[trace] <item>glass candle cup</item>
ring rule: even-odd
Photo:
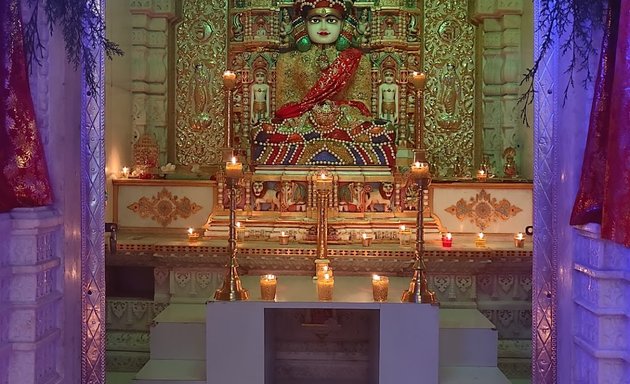
[[[277,279],[275,275],[271,274],[267,274],[260,277],[260,283],[261,299],[271,301],[275,300],[276,295],[277,283]]]
[[[387,301],[388,296],[389,280],[386,276],[373,275],[372,280],[373,300],[379,302],[383,302]]]
[[[318,300],[323,301],[332,301],[333,295],[334,282],[334,278],[327,273],[323,275],[323,278],[317,280],[317,290]]]

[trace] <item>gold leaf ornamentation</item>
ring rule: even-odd
[[[453,205],[444,210],[454,215],[461,221],[468,219],[479,228],[483,230],[494,222],[500,221],[505,221],[522,211],[522,209],[512,204],[506,199],[498,200],[482,189],[479,193],[472,197],[467,201],[462,198]]]
[[[149,218],[159,223],[163,228],[179,218],[187,218],[201,210],[203,207],[193,202],[187,197],[181,198],[173,194],[164,187],[156,196],[149,197],[143,196],[137,201],[126,207],[143,218]]]

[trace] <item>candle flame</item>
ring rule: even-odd
[[[401,225],[400,228],[401,231],[405,231],[406,230],[406,226],[405,225]]]
[[[235,164],[236,166],[237,160],[235,156],[232,156],[231,161],[231,162],[234,166]]]
[[[266,280],[275,280],[276,278],[277,277],[273,274],[267,274],[262,277]]]
[[[519,240],[523,240],[524,236],[522,232],[519,232],[516,237],[518,241]]]
[[[484,175],[485,173],[485,171],[483,170],[479,170],[478,173],[480,175]]]
[[[188,234],[192,235],[194,233],[194,229],[191,227],[189,228],[188,229]]]
[[[375,274],[373,276],[373,280],[376,281],[380,281],[381,279],[381,277],[379,275]]]
[[[282,235],[283,237],[287,235],[286,234],[283,230],[281,233],[281,237]]]
[[[240,223],[242,222],[236,222],[236,227],[239,227],[240,228],[242,224]]]
[[[367,234],[365,233],[363,233],[362,236],[363,239],[367,239]]]
[[[330,278],[329,274],[327,273],[326,272],[323,276],[325,280],[329,280]]]
[[[484,237],[484,233],[482,232],[481,232],[478,234],[478,238],[481,239],[485,238]]]
[[[451,233],[447,233],[445,237],[446,237],[446,239],[450,240],[452,239],[452,235]]]

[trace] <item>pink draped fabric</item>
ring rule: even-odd
[[[35,121],[34,105],[31,98],[24,47],[20,5],[20,0],[5,0],[0,2],[0,53],[2,60],[0,68],[0,212],[5,212],[17,207],[30,207],[47,205],[52,202],[52,194],[42,146]]]
[[[589,127],[579,188],[571,217],[570,224],[575,225],[600,222],[602,238],[630,247],[630,1],[610,0],[609,21],[607,22]]]

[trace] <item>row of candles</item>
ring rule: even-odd
[[[403,224],[400,228],[400,244],[404,246],[413,244],[413,235],[411,231],[407,229]],[[477,234],[474,243],[477,248],[483,248],[487,246],[487,241],[485,233],[481,232]],[[442,235],[441,240],[442,247],[447,248],[451,248],[453,243],[453,236],[450,232]],[[514,246],[518,248],[524,248],[525,238],[523,233],[521,232],[514,235]],[[237,237],[237,241],[244,241],[244,226],[239,222],[236,223]],[[189,241],[196,241],[200,239],[200,233],[196,231],[192,228],[188,228],[188,237]],[[363,247],[369,247],[374,237],[364,232],[361,237]],[[290,237],[286,232],[282,231],[278,237],[279,243],[281,245],[288,245]]]
[[[323,301],[333,301],[334,281],[333,271],[326,264],[320,269],[318,269],[317,274],[316,284],[318,300]],[[278,280],[276,276],[272,274],[260,275],[260,288],[261,300],[272,301],[276,299]],[[373,300],[379,302],[384,302],[388,300],[389,282],[388,276],[372,275],[372,288]]]
[[[475,238],[474,243],[476,248],[485,248],[487,245],[487,240],[485,235],[483,232],[479,232]],[[513,236],[514,246],[518,248],[524,248],[525,240],[523,232],[519,232]],[[444,233],[441,238],[443,248],[451,248],[453,243],[453,235],[450,233]]]

